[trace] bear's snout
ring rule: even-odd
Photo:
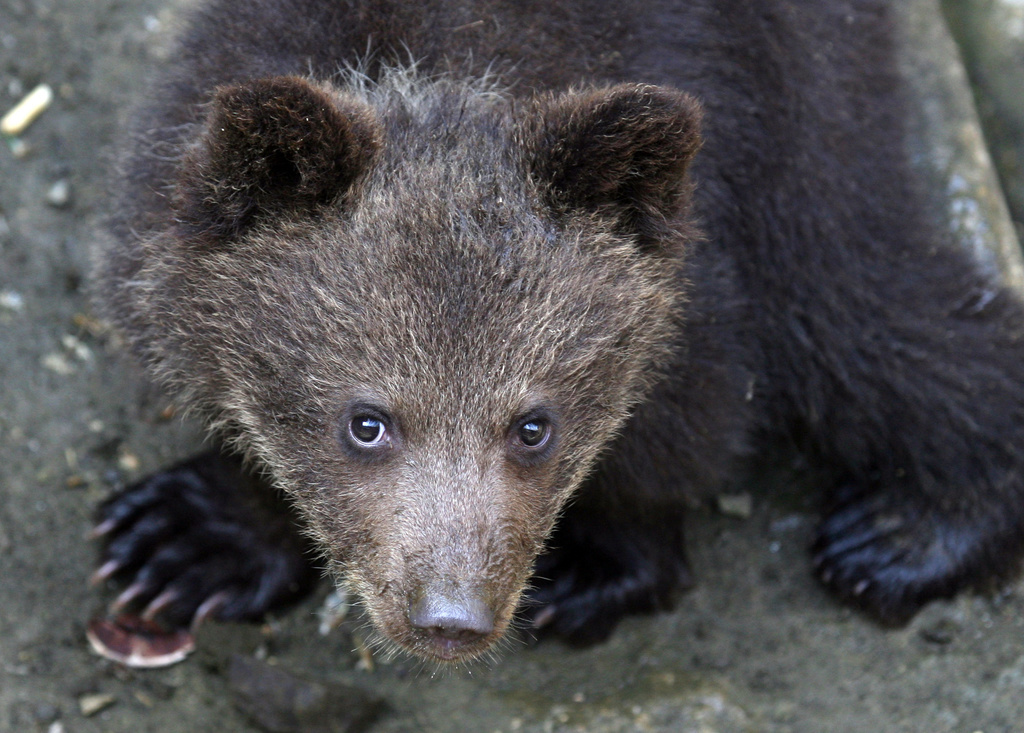
[[[495,613],[478,593],[470,592],[455,594],[427,590],[411,603],[408,612],[408,620],[411,626],[422,639],[434,649],[438,657],[448,659],[462,656],[466,650],[491,636],[495,630]]]

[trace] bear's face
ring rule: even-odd
[[[146,308],[190,314],[187,323],[157,326],[180,360],[160,366],[226,432],[265,463],[296,504],[334,573],[355,588],[385,638],[422,657],[445,661],[471,658],[503,635],[558,513],[654,377],[678,326],[678,269],[683,243],[684,168],[697,147],[695,106],[680,94],[648,87],[624,87],[532,101],[514,114],[508,102],[431,83],[416,93],[380,90],[355,96],[288,77],[218,91],[205,128],[188,149],[175,194],[176,226],[155,239]]]

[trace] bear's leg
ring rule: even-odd
[[[573,504],[560,520],[548,544],[550,549],[538,558],[531,588],[524,602],[524,614],[536,629],[558,635],[571,643],[583,645],[603,641],[625,615],[636,613],[647,613],[669,609],[678,593],[690,586],[690,577],[683,549],[683,515],[681,506],[666,506],[663,511],[644,519],[610,515]]]
[[[1024,542],[1024,311],[1016,295],[999,290],[979,307],[935,313],[933,303],[955,302],[950,294],[892,310],[887,320],[896,325],[843,360],[842,368],[834,371],[836,401],[822,403],[806,414],[823,415],[815,432],[822,457],[844,472],[831,497],[814,546],[814,562],[820,578],[843,598],[888,623],[903,623],[930,599],[950,596],[966,587],[981,586],[1014,570]],[[954,279],[947,273],[932,280],[942,284]]]
[[[313,587],[317,578],[305,540],[299,536],[291,510],[268,484],[244,469],[239,459],[216,451],[205,453],[145,479],[116,494],[100,506],[94,535],[104,540],[100,567],[93,576],[98,581],[112,577],[129,584],[113,603],[113,611],[137,610],[146,618],[157,618],[169,627],[186,627],[209,616],[224,620],[257,620],[266,612],[301,597]]]
[[[864,490],[846,486],[837,491],[821,524],[813,548],[815,569],[822,581],[844,600],[868,612],[884,623],[899,624],[906,622],[929,600],[951,596],[964,587],[981,584],[1011,569],[1019,555],[1022,536],[1016,509],[1008,507],[1006,512],[992,511],[992,506],[978,506],[976,511],[915,498],[900,488]]]

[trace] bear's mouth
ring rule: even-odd
[[[502,634],[490,635],[486,637],[477,637],[470,639],[451,638],[446,636],[428,633],[417,633],[415,645],[407,650],[419,657],[447,664],[470,661],[478,657],[489,649]]]

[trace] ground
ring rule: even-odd
[[[834,602],[812,579],[807,553],[817,512],[812,491],[750,491],[750,517],[704,508],[688,519],[696,584],[671,614],[627,620],[607,644],[580,651],[555,642],[507,644],[495,660],[444,673],[408,659],[374,660],[369,670],[360,651],[366,623],[356,614],[328,636],[320,636],[315,615],[326,591],[265,626],[212,625],[199,636],[199,650],[183,664],[155,672],[128,670],[94,656],[85,643],[84,626],[110,596],[86,585],[96,554],[86,538],[94,505],[113,488],[192,452],[201,444],[198,427],[170,414],[171,400],[144,384],[91,314],[85,292],[88,248],[103,215],[108,149],[147,76],[165,57],[174,12],[183,3],[142,0],[4,0],[0,8],[0,110],[6,110],[41,81],[55,89],[55,102],[18,141],[0,147],[0,693],[0,731],[109,732],[247,731],[261,729],[237,707],[243,696],[228,673],[235,655],[259,660],[317,685],[353,685],[387,701],[372,731],[823,731],[1007,731],[1024,721],[1024,590],[1018,581],[988,593],[932,604],[905,629],[884,629]],[[307,723],[306,730],[332,730],[323,721]],[[275,726],[263,713],[260,726]]]

